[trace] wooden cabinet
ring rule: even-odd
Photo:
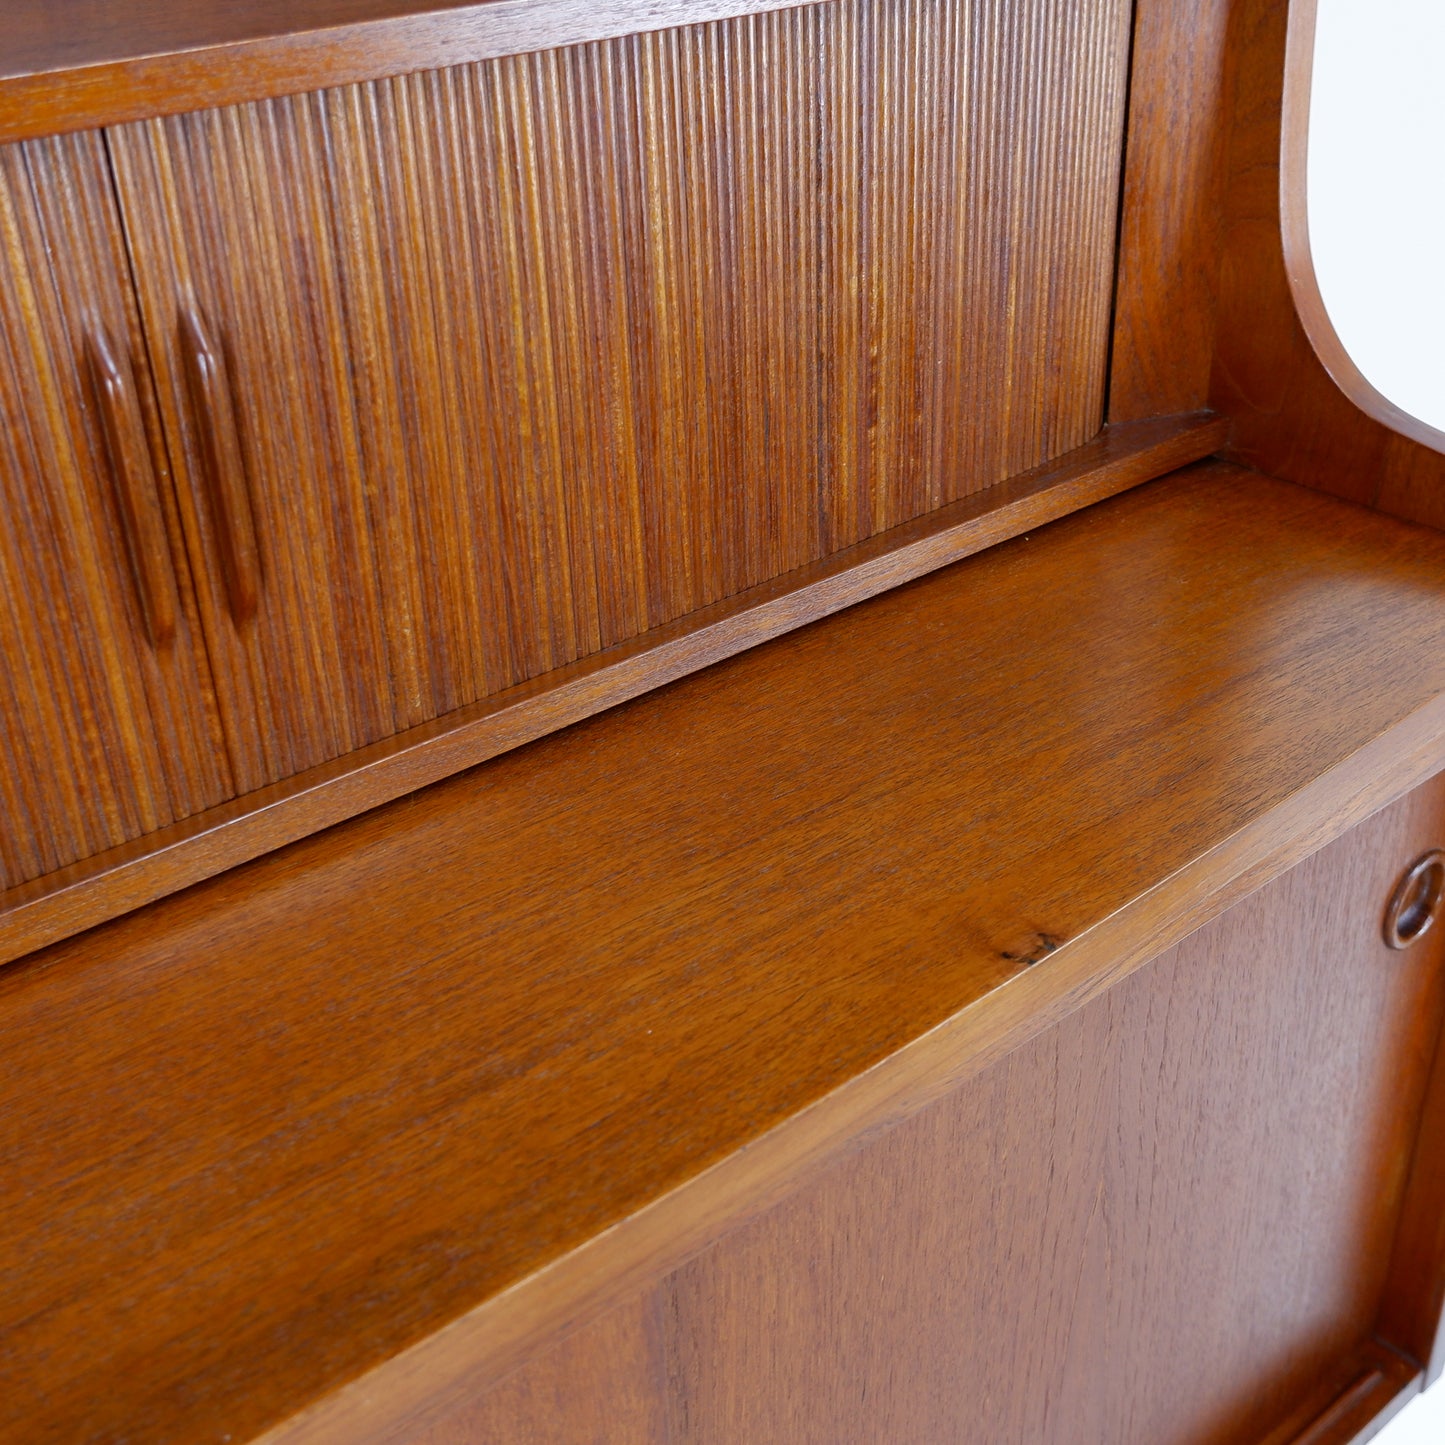
[[[1445,833],[1445,459],[1355,410],[1310,350],[1294,307],[1302,100],[1280,0],[261,0],[9,0],[0,57],[0,966],[0,1441],[294,1444],[923,1445],[1348,1445],[1445,1371],[1445,928],[1400,952],[1381,933],[1394,880]],[[1445,862],[1418,912],[1442,911]]]
[[[1128,10],[1116,0],[1063,9],[1039,1],[994,15],[988,44],[963,45],[977,0],[828,3],[121,125],[86,135],[98,203],[124,231],[128,265],[107,257],[128,334],[154,373],[161,429],[146,436],[166,513],[179,517],[232,794],[246,796],[663,628],[1082,447],[1102,425]],[[194,808],[147,814],[105,842],[146,832]],[[191,836],[165,835],[156,850],[191,848]],[[1022,149],[1009,140],[1023,115],[1033,129]]]
[[[1295,1445],[1317,1419],[1376,1417],[1429,1376],[1445,1256],[1438,1161],[1445,1072],[1436,1071],[1445,934],[1393,952],[1380,932],[1396,877],[1445,835],[1445,538],[1216,462],[1184,471],[972,558],[0,970],[0,1237],[6,1241],[0,1439],[337,1441],[486,1440],[889,1438],[1037,1439]]]
[[[17,885],[203,810],[232,793],[230,762],[218,734],[207,663],[156,426],[147,360],[101,138],[90,134],[0,147],[0,516],[0,808],[0,885]]]

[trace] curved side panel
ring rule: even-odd
[[[1315,63],[1318,0],[1293,0],[1289,17],[1282,116],[1280,196],[1282,240],[1286,270],[1295,307],[1311,346],[1334,382],[1356,407],[1392,430],[1438,452],[1445,452],[1445,432],[1398,406],[1374,386],[1357,365],[1340,338],[1323,296],[1315,266],[1309,226],[1308,175],[1311,101]]]
[[[1231,0],[1224,50],[1227,68],[1223,86],[1229,117],[1214,355],[1208,402],[1232,422],[1229,457],[1258,470],[1437,528],[1445,528],[1445,456],[1394,417],[1384,420],[1359,391],[1352,394],[1319,326],[1324,307],[1296,285],[1312,268],[1299,265],[1303,227],[1302,190],[1308,96],[1300,87],[1308,83],[1313,0],[1297,0],[1289,8],[1273,0]],[[1183,9],[1198,0],[1176,0]]]

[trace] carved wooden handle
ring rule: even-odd
[[[230,391],[221,350],[213,343],[197,310],[184,306],[179,320],[184,364],[201,445],[204,479],[232,616],[240,623],[256,611],[260,585],[259,553]]]
[[[96,320],[88,326],[85,337],[85,352],[99,408],[106,449],[119,500],[121,517],[143,613],[152,643],[159,648],[174,638],[178,606],[177,590],[167,534],[150,453],[129,367],[119,359],[104,324]]]

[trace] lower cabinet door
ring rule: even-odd
[[[1385,946],[1382,924],[1396,882],[1416,857],[1445,842],[1445,786],[1438,779],[1359,826],[945,1098],[819,1175],[783,1203],[725,1236],[649,1291],[563,1339],[414,1438],[429,1445],[469,1442],[687,1442],[698,1445],[932,1445],[1211,1445],[1216,1442],[1344,1441],[1391,1394],[1410,1387],[1430,1339],[1399,1337],[1435,1267],[1408,1236],[1413,1214],[1439,1217],[1439,1204],[1418,1197],[1431,1171],[1412,1168],[1441,1017],[1441,930],[1400,951]]]
[[[195,616],[103,141],[90,133],[0,147],[0,889],[13,887],[201,810],[232,795],[231,775],[212,700],[204,650],[196,645]]]

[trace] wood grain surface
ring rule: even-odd
[[[1123,0],[1063,8],[1047,0],[838,0],[818,5],[119,128],[108,135],[166,417],[229,751],[242,792],[276,781],[658,626],[1067,452],[1101,426],[1128,25]],[[179,312],[195,310],[225,356],[255,517],[263,575],[255,621],[238,625],[218,592],[223,537],[204,499],[202,445],[177,357]]]
[[[1209,464],[1089,509],[25,960],[0,974],[0,1031],[7,1043],[0,1218],[17,1266],[5,1278],[4,1428],[12,1438],[246,1438],[385,1360],[385,1368],[283,1427],[276,1440],[378,1439],[558,1330],[627,1297],[884,1124],[904,1117],[1057,1021],[1227,905],[1440,767],[1445,758],[1445,540],[1289,485]]]
[[[1122,421],[1194,409],[1205,404],[1209,395],[1223,237],[1223,205],[1232,111],[1231,25],[1239,8],[1236,0],[1138,0],[1135,9],[1109,402],[1110,420]]]
[[[605,1440],[614,1445],[846,1445],[945,1440],[962,1445],[1235,1445],[1267,1439],[1325,1441],[1325,1426],[1414,1384],[1418,1371],[1390,1349],[1367,1345],[1387,1287],[1392,1242],[1442,1002],[1441,937],[1396,958],[1381,941],[1377,918],[1400,870],[1445,836],[1445,783],[1438,778],[1306,861],[938,1103],[864,1147],[646,1292],[412,1437],[416,1445]]]
[[[717,603],[599,653],[357,751],[16,887],[0,893],[0,962],[5,962],[499,754],[767,640],[1216,451],[1227,439],[1227,425],[1203,414],[1111,427],[1064,457]]]
[[[468,0],[307,0],[301,7],[289,0],[170,0],[166,3],[118,3],[114,0],[66,0],[62,7],[39,0],[8,0],[4,49],[0,51],[0,140],[16,140],[306,91],[607,38],[787,8],[800,0]]]
[[[155,411],[103,149],[94,135],[0,148],[0,584],[0,887],[10,887],[202,810],[232,792],[181,550],[172,551],[166,527],[176,519],[154,474],[143,413]],[[108,444],[86,357],[87,338],[104,331],[128,389],[128,422],[150,516],[151,564],[169,586],[170,636],[153,646],[144,605],[144,569],[128,546],[127,491]]]
[[[1392,1267],[1392,1282],[1381,1327],[1383,1333],[1422,1365],[1426,1385],[1434,1386],[1445,1373],[1445,1039],[1435,1059]]]
[[[1445,456],[1367,415],[1338,387],[1315,352],[1296,305],[1315,306],[1308,285],[1292,291],[1286,261],[1297,269],[1309,265],[1301,241],[1304,206],[1308,82],[1312,53],[1306,44],[1288,45],[1289,13],[1301,24],[1313,18],[1312,0],[1287,7],[1270,0],[1236,0],[1231,21],[1230,59],[1235,100],[1225,207],[1225,249],[1221,276],[1216,355],[1209,401],[1235,421],[1233,455],[1252,466],[1437,527],[1445,526]]]

